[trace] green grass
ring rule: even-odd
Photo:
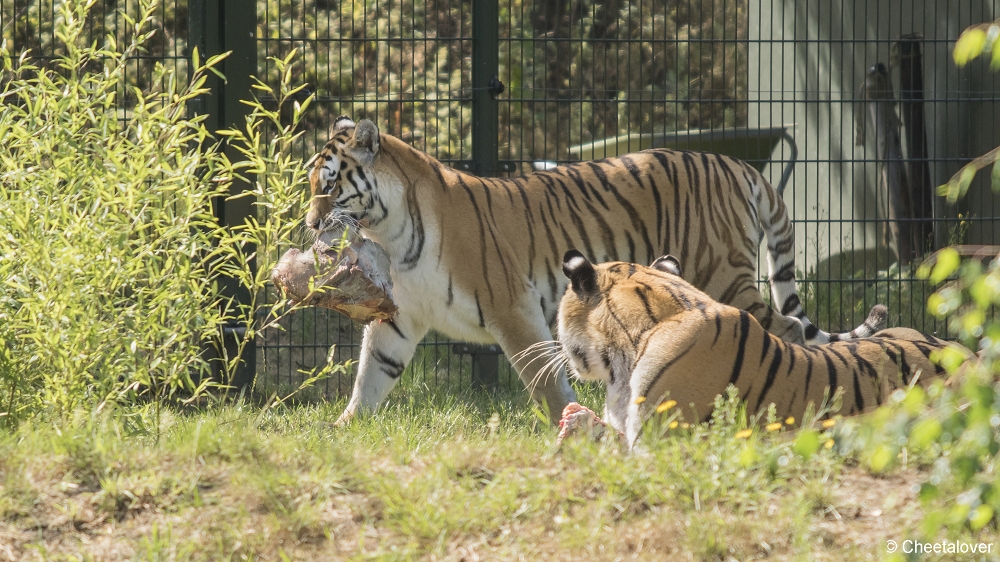
[[[157,420],[152,409],[80,414],[73,421],[56,424],[34,421],[0,437],[0,559],[102,560],[473,559],[652,559],[725,560],[733,559],[846,560],[882,559],[884,539],[904,537],[919,519],[911,484],[920,476],[909,468],[875,478],[825,448],[807,460],[794,452],[789,433],[755,433],[749,440],[734,437],[741,423],[720,419],[715,425],[672,430],[638,454],[624,455],[611,444],[569,440],[557,449],[554,430],[541,422],[521,389],[490,394],[441,394],[404,382],[383,411],[342,428],[332,426],[344,403],[321,403],[267,409],[243,404],[206,405],[197,410],[164,409]],[[580,387],[581,401],[599,411],[603,395],[597,387]]]

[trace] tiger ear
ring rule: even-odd
[[[379,131],[376,125],[371,121],[367,119],[363,119],[355,126],[354,138],[350,145],[350,149],[351,155],[363,165],[370,166],[373,162],[376,155],[379,149]]]
[[[673,255],[667,255],[657,258],[651,265],[651,267],[660,271],[672,274],[679,277],[682,276],[682,270],[679,262]]]
[[[334,137],[336,133],[344,129],[356,127],[354,120],[350,117],[346,115],[339,115],[334,121],[330,129],[330,138]]]
[[[596,293],[598,289],[597,286],[596,271],[591,263],[578,250],[570,250],[564,255],[563,268],[563,272],[570,280],[573,291],[582,296],[590,295]]]

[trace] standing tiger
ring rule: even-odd
[[[330,142],[308,163],[312,197],[305,223],[316,232],[340,228],[349,220],[387,251],[399,315],[392,321],[369,324],[364,333],[359,369],[352,396],[339,422],[346,422],[361,409],[375,409],[392,389],[429,328],[466,341],[498,344],[511,359],[535,343],[550,340],[558,303],[567,283],[558,273],[564,251],[581,247],[592,260],[648,260],[668,252],[679,256],[688,280],[719,300],[748,311],[765,327],[786,341],[820,343],[846,336],[819,331],[804,315],[794,285],[793,230],[780,197],[758,172],[743,162],[722,155],[659,149],[598,161],[576,163],[525,176],[505,179],[478,177],[456,171],[394,137],[381,134],[370,120],[355,122],[343,115],[335,121]],[[535,381],[538,365],[527,358],[513,362],[536,401],[546,404],[554,421],[574,395],[564,374]],[[766,233],[768,240],[768,265],[774,302],[781,305],[780,315],[764,303],[755,281],[758,246]]]
[[[660,257],[650,267],[618,262],[593,265],[578,251],[566,253],[562,269],[572,283],[560,302],[557,325],[562,358],[579,378],[606,382],[605,421],[623,434],[629,447],[634,446],[645,419],[669,398],[688,416],[705,421],[711,414],[715,397],[734,384],[752,416],[774,403],[779,417],[794,416],[800,419],[810,403],[818,408],[838,387],[843,389],[841,414],[861,413],[882,404],[894,390],[915,383],[926,385],[945,370],[929,360],[930,353],[951,344],[908,328],[896,328],[879,331],[871,337],[816,346],[805,346],[785,341],[765,331],[753,316],[744,311],[718,302],[680,278],[681,264],[671,256]],[[871,330],[884,319],[885,308],[877,304],[866,323]]]

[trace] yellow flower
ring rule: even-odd
[[[752,430],[750,429],[745,429],[740,431],[735,434],[735,438],[739,439],[743,439],[747,438],[752,434]]]
[[[635,398],[634,403],[638,405],[641,404],[646,401],[646,397],[642,396],[638,396],[640,397]]]
[[[822,427],[825,428],[829,428],[834,426],[838,422],[834,419],[829,419],[822,422]]]
[[[775,422],[765,426],[765,429],[769,432],[777,431],[777,430],[781,429],[783,423],[779,422]]]
[[[678,427],[679,423],[678,421],[673,421],[668,425],[669,429],[674,429]]]
[[[690,426],[690,424],[686,422],[682,423],[681,422],[680,427],[683,429],[688,429]]]
[[[662,413],[670,409],[676,405],[676,400],[667,400],[659,405],[656,410],[657,413]]]
[[[832,439],[828,439],[824,444],[824,448],[828,449],[832,448],[834,444],[834,440]]]
[[[787,425],[793,425],[795,422],[795,418],[790,416],[791,417],[786,418],[785,422],[783,422]]]

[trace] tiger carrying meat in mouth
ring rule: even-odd
[[[681,278],[681,263],[670,255],[656,259],[650,267],[620,261],[594,265],[580,253],[572,249],[564,255],[563,270],[570,283],[558,309],[558,333],[562,358],[580,379],[603,381],[607,387],[605,421],[621,433],[629,447],[635,446],[645,420],[664,402],[671,399],[689,420],[706,420],[711,415],[714,399],[732,383],[746,402],[749,416],[764,410],[773,402],[780,418],[793,416],[800,420],[810,403],[817,409],[839,387],[843,392],[840,413],[847,415],[868,411],[883,403],[894,390],[914,384],[927,385],[945,371],[929,359],[930,354],[952,344],[905,327],[882,330],[869,337],[808,347],[781,339],[763,329],[757,320],[744,310],[720,303]],[[884,320],[886,308],[876,305],[865,324],[871,332]],[[971,359],[971,351],[960,348]],[[576,412],[571,404],[567,414]]]
[[[422,338],[431,329],[470,342],[500,344],[538,403],[544,403],[553,422],[574,395],[564,373],[538,377],[540,366],[519,352],[550,339],[558,304],[567,282],[559,272],[562,256],[569,248],[582,248],[591,259],[645,261],[668,252],[678,256],[688,280],[713,297],[749,312],[761,325],[788,342],[819,343],[868,333],[826,334],[808,321],[799,302],[794,282],[793,231],[782,200],[764,178],[748,164],[722,155],[663,149],[655,149],[606,160],[575,163],[519,177],[486,179],[457,171],[392,136],[381,133],[371,121],[340,117],[334,123],[331,140],[308,164],[312,198],[305,223],[316,232],[341,229],[346,220],[388,252],[398,314],[393,320],[369,323],[363,337],[359,369],[351,398],[339,422],[346,422],[359,411],[376,409],[398,380]],[[781,308],[780,313],[766,305],[755,283],[758,246],[766,234],[768,241],[768,263],[773,299]]]

